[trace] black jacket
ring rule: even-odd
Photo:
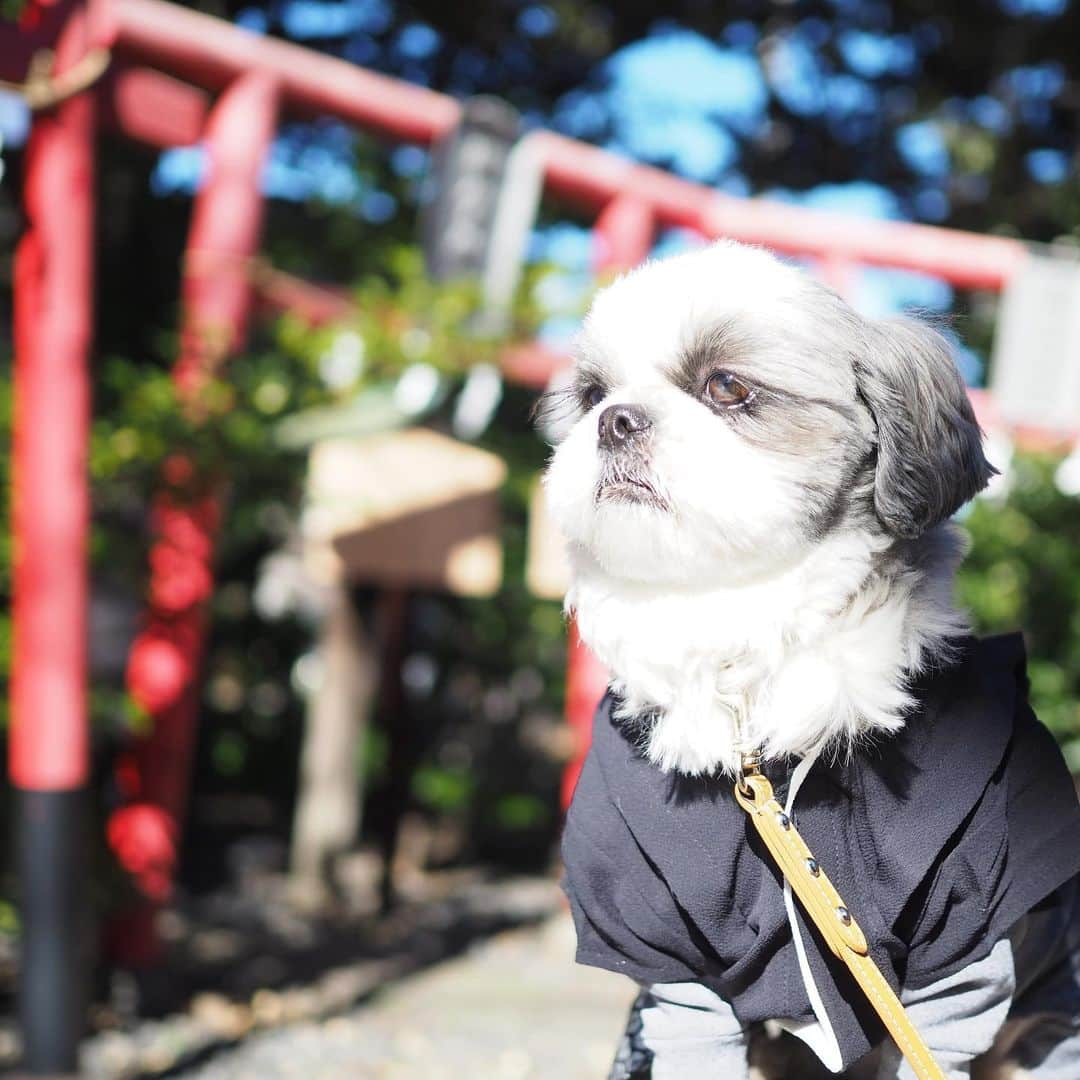
[[[865,931],[874,958],[896,988],[924,986],[984,956],[1017,920],[1080,870],[1080,818],[1075,789],[1057,746],[1028,706],[1024,651],[1020,635],[984,640],[967,639],[957,663],[925,677],[912,688],[919,703],[901,732],[856,751],[848,760],[819,760],[808,773],[794,805],[798,828]],[[699,981],[728,999],[743,1024],[773,1018],[813,1021],[783,904],[781,880],[724,778],[689,778],[661,772],[639,754],[636,724],[615,721],[610,692],[596,714],[593,741],[569,811],[563,842],[566,888],[578,930],[578,962],[625,973],[641,983]],[[841,962],[835,960],[799,910],[808,958],[847,1066],[880,1040],[883,1031]],[[782,802],[794,762],[766,768]]]

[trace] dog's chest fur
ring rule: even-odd
[[[740,716],[745,740],[773,756],[805,753],[819,745],[849,743],[868,733],[897,730],[910,703],[904,684],[932,655],[941,655],[949,640],[967,629],[951,604],[951,576],[957,546],[946,528],[925,543],[938,549],[927,562],[940,565],[935,573],[922,566],[917,574],[889,554],[885,543],[857,533],[834,536],[801,562],[767,579],[733,586],[679,591],[614,583],[579,553],[576,581],[567,603],[576,615],[583,638],[609,668],[627,716],[651,715],[645,750],[659,767],[691,775],[738,768],[735,717]]]

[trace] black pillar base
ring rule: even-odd
[[[77,1070],[78,1045],[83,1033],[87,979],[86,967],[90,896],[85,841],[87,808],[84,791],[39,791],[14,788],[14,794],[21,943],[18,1013],[23,1044],[22,1075],[74,1074]]]

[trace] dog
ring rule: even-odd
[[[541,425],[555,446],[544,479],[550,511],[565,539],[572,576],[565,608],[612,677],[563,835],[564,881],[578,932],[578,961],[625,972],[642,986],[612,1077],[743,1077],[754,1025],[772,1020],[802,1040],[832,1073],[874,1060],[877,1077],[908,1075],[852,981],[834,964],[752,835],[730,792],[744,754],[752,751],[870,939],[870,949],[950,1077],[968,1077],[972,1062],[1008,1051],[1033,1077],[1080,1077],[1079,811],[1062,757],[1027,705],[1022,641],[1017,636],[978,642],[953,601],[953,579],[965,545],[950,517],[995,475],[946,337],[922,321],[865,318],[807,272],[758,248],[724,242],[640,266],[597,294],[574,346],[572,374],[540,404]]]

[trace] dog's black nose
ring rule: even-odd
[[[647,432],[652,426],[650,418],[644,408],[631,404],[618,404],[607,407],[600,415],[598,422],[598,441],[600,446],[608,450],[616,450],[633,440],[637,436]]]

